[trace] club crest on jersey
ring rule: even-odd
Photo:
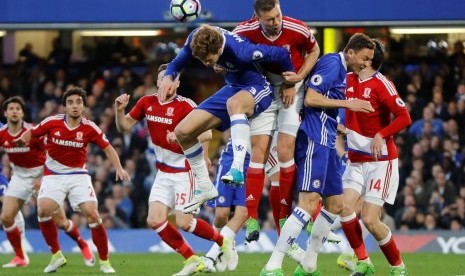
[[[76,140],[80,141],[83,140],[83,132],[77,132],[76,135]]]
[[[311,76],[310,80],[312,84],[316,86],[321,84],[323,82],[323,78],[320,74],[316,74],[312,76]]]
[[[263,58],[263,53],[260,51],[257,50],[253,52],[252,58],[254,61],[259,60]]]
[[[370,98],[371,88],[365,88],[364,93],[363,91],[362,97],[366,98]]]
[[[312,183],[312,186],[316,189],[320,188],[321,184],[321,181],[319,179],[315,179]]]
[[[165,116],[169,116],[170,117],[174,116],[174,108],[172,107],[168,107]]]

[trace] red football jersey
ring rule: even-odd
[[[180,172],[189,171],[190,167],[179,144],[171,144],[167,142],[166,138],[168,131],[173,132],[178,123],[192,111],[196,105],[192,100],[178,95],[170,101],[165,103],[160,102],[157,94],[145,96],[138,100],[136,104],[129,114],[132,118],[138,121],[146,118],[150,136],[154,147],[156,158],[156,165],[159,170],[166,172]]]
[[[290,53],[295,72],[298,72],[303,63],[305,55],[312,50],[316,43],[316,40],[307,25],[303,22],[287,16],[282,16],[282,26],[281,33],[276,38],[270,39],[263,31],[261,25],[256,17],[247,21],[242,22],[235,28],[234,32],[248,39],[253,43],[284,47],[288,49]],[[281,72],[278,65],[271,64],[267,64],[263,66],[266,70],[279,75]]]
[[[347,138],[349,153],[348,151],[350,162],[369,162],[373,160],[370,148],[372,139],[379,131],[387,143],[383,147],[381,160],[379,161],[396,159],[398,157],[396,145],[392,136],[410,123],[410,116],[403,101],[398,94],[393,83],[388,80],[380,73],[378,72],[366,80],[360,80],[356,74],[350,73],[347,74],[347,81],[346,98],[349,99],[357,98],[363,100],[369,101],[375,110],[374,112],[370,113],[353,112],[346,108],[346,126],[349,131]],[[394,121],[392,121],[392,115],[394,115]]]
[[[33,136],[47,136],[47,157],[44,170],[44,175],[57,174],[72,174],[87,173],[86,165],[87,145],[91,143],[97,144],[100,148],[104,149],[110,144],[105,135],[95,123],[83,117],[80,123],[77,127],[71,128],[66,124],[66,114],[60,114],[48,117],[30,131]]]
[[[19,138],[26,130],[31,129],[34,125],[24,122],[23,122],[21,130],[17,133],[13,135],[8,131],[8,124],[5,125],[0,128],[0,144],[3,149],[8,155],[9,161],[14,165],[13,169],[13,173],[20,168],[27,168],[27,169],[39,167],[44,165],[45,159],[45,146],[43,137],[36,137],[32,138],[28,144],[23,147],[19,147],[14,145],[13,140]]]

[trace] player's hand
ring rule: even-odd
[[[178,143],[175,133],[171,131],[167,130],[166,141],[170,144],[178,144]]]
[[[119,96],[115,99],[115,107],[117,111],[121,111],[125,109],[129,103],[130,95],[126,94],[123,94]]]
[[[33,190],[39,191],[41,186],[41,183],[42,179],[40,178],[36,179],[33,182]]]
[[[285,71],[287,72],[283,72],[282,75],[286,84],[290,84],[293,85],[301,81],[302,79],[303,78],[294,72],[292,71]]]
[[[372,141],[372,143],[370,147],[373,158],[373,160],[378,161],[382,156],[382,149],[384,145],[384,140],[380,134],[378,132],[374,137]]]
[[[121,170],[116,170],[116,175],[115,180],[118,181],[128,181],[130,180],[130,176],[129,175],[124,169],[119,169]]]
[[[27,143],[26,142],[22,137],[22,136],[18,138],[13,140],[13,142],[15,145],[16,146],[21,147],[26,146]]]
[[[375,111],[370,102],[368,101],[363,100],[359,99],[353,99],[349,101],[349,105],[347,108],[355,112],[370,113]]]
[[[281,87],[281,96],[283,104],[284,107],[287,108],[293,104],[295,100],[296,92],[295,86],[294,85],[290,85],[284,84]]]
[[[164,77],[163,77],[162,81],[158,89],[158,95],[159,99],[162,103],[166,102],[167,97],[168,95],[172,95],[175,89],[174,81],[173,80],[171,76],[166,76]]]
[[[213,69],[215,72],[216,73],[225,75],[226,74],[226,70],[224,69],[225,68],[217,64],[216,63],[213,67]]]

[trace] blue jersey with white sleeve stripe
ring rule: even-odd
[[[224,42],[222,52],[217,63],[226,71],[225,80],[228,85],[235,86],[243,86],[250,85],[265,84],[266,80],[256,63],[263,62],[280,64],[282,71],[293,71],[293,67],[288,50],[282,47],[278,47],[263,45],[256,45],[250,42],[245,38],[224,29],[218,28],[222,33],[224,38]],[[199,27],[190,33],[183,47],[177,56],[169,64],[166,71],[165,76],[169,75],[174,78],[178,74],[185,64],[193,58],[192,52],[190,44],[196,31],[202,27]]]
[[[347,68],[343,53],[325,54],[320,58],[315,65],[306,82],[306,86],[321,94],[325,97],[331,99],[345,99],[346,79]],[[304,131],[310,139],[314,142],[330,148],[335,148],[335,143],[337,131],[337,126],[338,108],[326,108],[304,107],[303,112],[302,121],[300,129]]]

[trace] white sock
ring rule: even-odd
[[[266,266],[266,270],[272,270],[277,268],[281,268],[283,259],[286,253],[289,249],[294,240],[298,237],[303,227],[307,224],[311,217],[306,211],[301,208],[296,207],[283,226],[279,237],[275,247],[269,260]]]
[[[218,244],[216,243],[214,243],[208,252],[207,251],[206,257],[213,258],[211,259],[216,260],[219,255],[220,255],[221,251],[221,250]],[[234,239],[236,235],[236,233],[231,229],[227,226],[224,226],[220,233],[224,238],[227,238]]]
[[[23,241],[25,238],[25,223],[23,215],[21,211],[22,210],[19,210],[14,219],[15,223],[19,229],[21,233],[21,237]]]
[[[233,149],[233,154],[234,156],[233,163],[231,167],[237,169],[242,172],[243,170],[244,161],[247,151],[247,146],[249,143],[250,132],[250,128],[248,120],[245,114],[235,114],[230,117],[231,125],[231,138]]]
[[[310,237],[307,242],[307,249],[303,260],[301,264],[306,272],[313,272],[317,267],[317,258],[320,251],[326,239],[332,225],[337,217],[337,215],[333,214],[322,208],[313,225],[312,232]]]
[[[194,174],[196,182],[196,187],[203,191],[209,191],[213,186],[210,180],[208,170],[204,158],[202,145],[198,142],[193,146],[188,149],[184,150],[184,153],[187,159]]]
[[[333,231],[333,232],[338,230],[342,228],[342,225],[340,220],[340,216],[339,215],[331,226],[331,231]]]

